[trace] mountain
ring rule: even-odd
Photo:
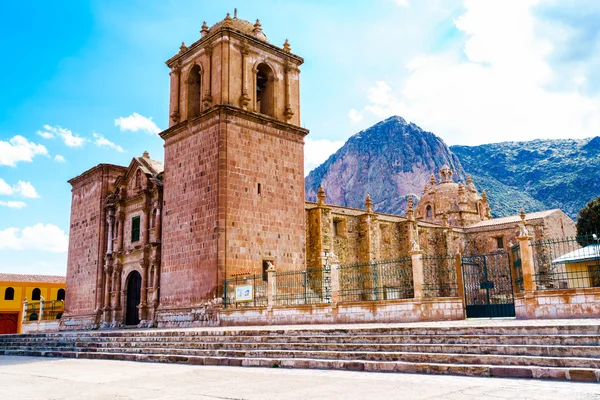
[[[451,146],[451,151],[458,156],[466,170],[471,174],[475,183],[488,192],[492,211],[499,216],[514,214],[523,206],[528,212],[544,209],[560,208],[574,220],[578,212],[587,202],[600,195],[600,136],[590,139],[571,139],[537,140],[526,142],[507,142],[474,146]]]
[[[318,188],[321,184],[327,193],[327,203],[356,208],[364,208],[365,196],[370,193],[375,211],[394,214],[403,214],[406,207],[406,195],[415,193],[419,198],[432,173],[437,175],[437,171],[446,163],[453,171],[455,181],[465,181],[466,175],[460,161],[449,149],[442,139],[430,132],[426,132],[413,123],[407,123],[402,117],[394,116],[354,135],[334,154],[324,163],[311,172],[305,179],[307,200],[315,201]]]
[[[404,214],[408,194],[420,196],[432,173],[436,173],[446,163],[455,172],[454,181],[464,181],[468,172],[479,190],[486,189],[493,216],[498,217],[517,214],[521,207],[530,212],[559,207],[574,220],[579,210],[590,200],[600,195],[600,137],[575,140],[570,139],[540,140],[525,142],[507,142],[473,146],[447,146],[442,139],[395,115],[353,136],[324,163],[311,172],[305,179],[307,200],[315,201],[319,185],[323,185],[327,195],[327,203],[363,209],[366,193],[370,194],[376,211],[385,213]]]

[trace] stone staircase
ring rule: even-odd
[[[202,365],[214,365],[334,369],[389,372],[398,372],[551,379],[600,382],[600,324],[568,325],[524,325],[516,323],[502,326],[404,326],[399,324],[382,326],[359,325],[239,328],[241,327],[168,330],[126,330],[47,333],[23,335],[0,335],[0,355],[15,355],[183,363]]]

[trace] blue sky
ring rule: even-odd
[[[203,20],[214,25],[237,6],[239,17],[253,21],[258,17],[271,43],[281,46],[287,37],[294,52],[306,59],[302,69],[302,124],[311,131],[306,143],[306,172],[322,162],[351,135],[395,113],[441,136],[449,144],[475,144],[508,140],[597,136],[600,126],[600,4],[594,1],[522,0],[420,0],[322,1],[318,0],[256,1],[115,1],[61,1],[3,2],[0,6],[0,52],[5,56],[0,66],[0,272],[65,274],[71,186],[66,181],[101,162],[126,165],[146,149],[154,159],[163,159],[162,141],[156,133],[167,126],[169,70],[163,62],[177,52],[182,40],[189,44],[197,40]]]

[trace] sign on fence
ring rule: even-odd
[[[236,285],[235,288],[235,301],[238,302],[252,301],[254,296],[253,295],[253,285]]]

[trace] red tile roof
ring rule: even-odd
[[[4,282],[8,281],[13,282],[20,282],[43,283],[65,283],[66,281],[65,276],[49,275],[36,275],[20,274],[0,273],[0,282]]]

